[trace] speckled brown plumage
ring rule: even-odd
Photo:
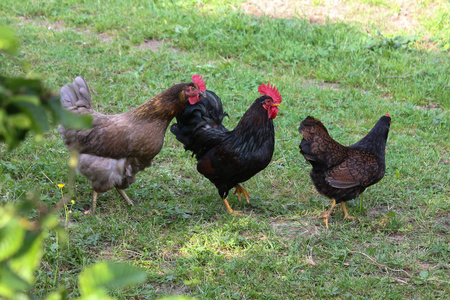
[[[123,114],[111,115],[106,115],[96,112],[92,108],[91,97],[88,86],[82,77],[77,77],[72,84],[65,85],[61,90],[61,102],[64,108],[76,113],[93,115],[93,122],[91,128],[86,130],[78,130],[70,129],[60,126],[59,131],[67,148],[76,150],[80,152],[78,171],[92,182],[95,197],[97,192],[104,192],[114,188],[122,190],[134,182],[136,173],[150,166],[152,160],[160,151],[162,147],[166,130],[171,120],[181,111],[185,108],[188,103],[187,98],[198,95],[198,86],[193,83],[183,83],[175,85],[155,96],[143,104]],[[122,195],[126,194],[121,190]],[[125,199],[130,203],[130,199]]]
[[[383,116],[369,133],[361,140],[357,143],[347,147],[340,144],[331,138],[326,128],[318,119],[308,116],[300,125],[299,131],[303,138],[300,145],[301,152],[305,158],[313,167],[310,173],[310,176],[318,192],[334,200],[333,204],[329,211],[322,216],[324,218],[328,229],[328,217],[334,204],[341,203],[345,214],[346,219],[348,217],[344,202],[355,198],[360,194],[368,187],[378,182],[383,178],[385,171],[385,150],[391,119],[389,116]]]

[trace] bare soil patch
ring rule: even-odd
[[[147,50],[147,49],[153,52],[158,52],[159,50],[164,44],[162,41],[158,40],[153,40],[145,40],[145,42],[137,47],[142,50]]]
[[[423,19],[432,15],[438,7],[439,3],[420,3],[420,1],[402,0],[363,1],[367,3],[359,3],[349,0],[256,0],[248,0],[242,5],[242,9],[248,14],[257,15],[264,15],[279,18],[286,18],[303,17],[307,19],[312,23],[317,23],[322,24],[329,21],[352,23],[354,22],[362,24],[368,27],[373,26],[377,27],[380,31],[388,33],[401,32],[412,34],[417,30]]]
[[[325,89],[329,89],[335,91],[337,91],[343,89],[340,85],[339,83],[329,82],[325,82],[314,79],[302,79],[300,85],[302,87],[306,87],[313,86]]]
[[[112,35],[107,33],[100,33],[98,34],[91,31],[87,29],[77,28],[72,28],[65,26],[65,25],[62,21],[58,21],[51,23],[46,20],[40,19],[32,19],[22,18],[22,23],[31,23],[36,26],[39,27],[44,27],[48,30],[54,31],[57,32],[61,32],[66,30],[69,31],[73,31],[81,34],[92,35],[97,37],[103,41],[104,42],[111,43],[115,40],[114,39]]]
[[[165,44],[165,42],[160,40],[152,39],[148,40],[145,40],[143,44],[142,44],[137,47],[141,50],[149,50],[153,52],[157,52],[161,51],[161,49]],[[173,47],[168,47],[168,50],[177,53],[181,52],[181,50],[177,48]]]
[[[430,103],[425,106],[416,106],[416,108],[420,110],[424,110],[437,109],[442,110],[442,109],[438,104],[434,103]]]
[[[313,235],[318,233],[318,227],[311,222],[303,222],[288,220],[282,218],[278,218],[271,221],[270,224],[275,234],[288,239],[294,239],[302,236],[307,238]]]
[[[105,32],[101,33],[95,33],[87,29],[77,28],[73,28],[67,27],[62,21],[58,21],[51,23],[46,20],[30,19],[26,18],[22,18],[21,23],[31,23],[36,26],[40,27],[44,27],[48,30],[57,32],[68,31],[73,31],[82,34],[90,36],[95,36],[101,40],[106,43],[112,43],[114,40],[114,35]],[[145,40],[144,43],[137,46],[140,50],[149,50],[153,52],[159,52],[164,45],[164,41],[152,39],[148,40]],[[176,53],[178,53],[182,50],[172,47],[167,48]]]

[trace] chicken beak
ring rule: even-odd
[[[202,91],[197,94],[204,98],[206,98],[206,93],[203,91]]]
[[[281,107],[281,104],[279,103],[273,103],[272,105],[276,107]]]

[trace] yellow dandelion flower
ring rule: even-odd
[[[73,213],[71,212],[73,211],[69,210],[69,214]]]
[[[75,204],[75,200],[71,200],[71,203],[74,204]]]
[[[64,184],[58,184],[58,186],[57,184],[58,188],[62,188],[66,185]]]

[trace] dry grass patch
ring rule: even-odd
[[[99,34],[94,33],[88,29],[76,28],[67,27],[62,21],[50,22],[44,19],[30,19],[21,17],[21,22],[18,24],[32,24],[37,27],[44,27],[48,30],[56,32],[71,31],[77,32],[77,33],[90,36],[94,36],[106,43],[111,43],[114,41],[114,37],[108,33],[97,33]]]
[[[145,40],[143,44],[138,45],[138,48],[141,50],[149,50],[152,52],[157,52],[161,51],[161,48],[163,48],[165,44],[165,42],[161,40],[151,39],[149,40]],[[181,51],[180,49],[173,47],[168,47],[167,49],[175,53],[180,53]]]
[[[312,220],[307,220],[304,222],[289,220],[282,218],[275,218],[269,222],[270,225],[275,234],[284,238],[289,239],[294,239],[300,236],[308,238],[318,233],[319,230],[317,225],[313,224]]]
[[[105,32],[99,33],[95,33],[88,29],[67,27],[62,21],[49,22],[48,20],[42,19],[32,19],[20,17],[21,20],[19,24],[31,24],[37,27],[43,27],[48,30],[56,32],[71,31],[84,35],[89,36],[94,36],[101,40],[102,42],[106,43],[110,43],[114,42],[114,35]],[[165,42],[161,40],[153,39],[147,39],[141,44],[135,46],[142,51],[149,50],[152,52],[160,52],[164,46]],[[168,50],[180,54],[181,50],[175,47],[167,47]]]
[[[411,34],[415,32],[420,25],[422,19],[432,15],[440,5],[435,2],[427,3],[423,1],[399,0],[376,0],[354,1],[331,0],[327,1],[321,0],[248,0],[241,7],[246,13],[256,15],[266,15],[278,18],[306,17],[312,23],[318,23],[322,24],[329,20],[335,22],[343,21],[349,23],[355,22],[368,26],[375,26],[384,32],[391,33],[401,31]]]
[[[339,85],[339,83],[329,82],[320,81],[315,79],[302,79],[300,83],[300,87],[317,87],[330,90],[337,91],[345,89]]]

